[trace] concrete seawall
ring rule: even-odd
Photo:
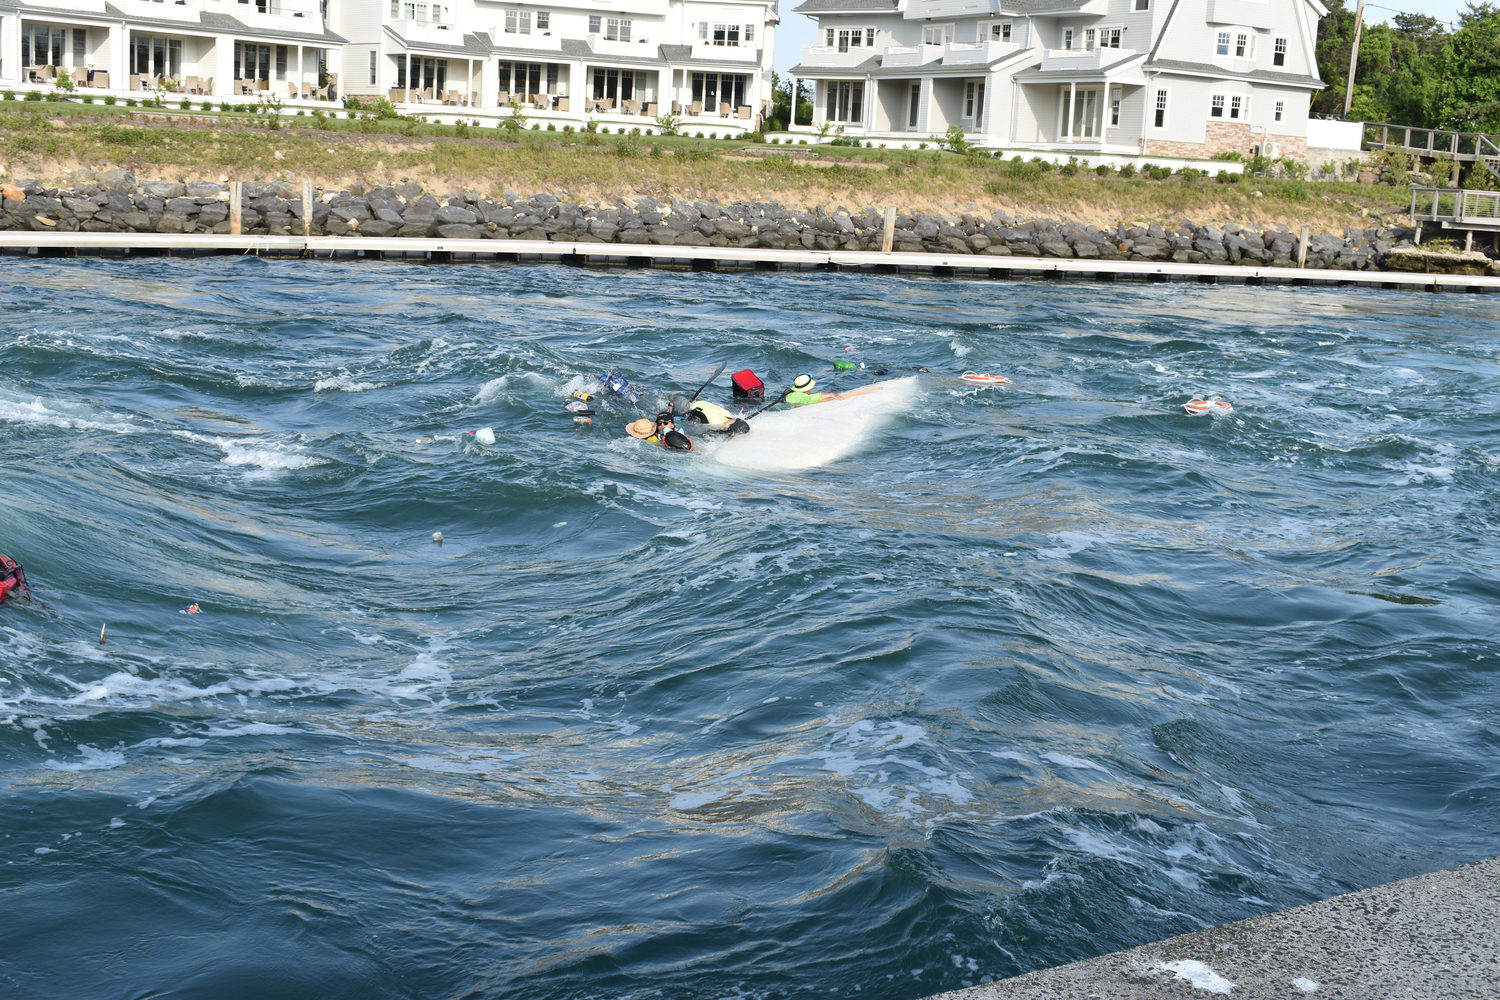
[[[1221,994],[1247,1000],[1318,997],[1423,1000],[1494,1000],[1500,997],[1500,857],[1441,871],[1047,970],[942,995],[932,1000],[1131,1000],[1142,998],[1205,998]]]

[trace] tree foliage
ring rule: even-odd
[[[1366,24],[1362,33],[1350,119],[1467,131],[1500,132],[1500,9],[1488,2],[1469,3],[1451,32],[1444,22],[1423,14],[1397,14],[1390,24]],[[1325,0],[1330,14],[1320,22],[1317,46],[1319,73],[1327,85],[1313,100],[1312,111],[1339,115],[1343,109],[1355,15],[1347,0]]]

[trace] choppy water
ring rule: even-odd
[[[5,457],[0,536],[52,611],[0,605],[0,992],[27,997],[783,997],[814,991],[911,999],[1494,854],[1500,816],[1495,526],[1500,446],[1496,311],[1488,299],[1355,291],[984,283],[827,275],[598,273],[549,267],[345,265],[225,260],[122,263],[4,261],[0,269],[0,439]],[[774,388],[809,368],[833,388],[861,383],[828,367],[845,356],[899,374],[926,365],[915,402],[846,459],[806,473],[759,474],[646,448],[621,434],[625,410],[577,428],[560,411],[565,389],[612,367],[651,389],[691,390],[719,360],[756,368]],[[1186,417],[1179,404],[1202,392],[1234,402],[1229,417]],[[954,379],[965,367],[1010,374],[1013,388],[977,389]],[[492,426],[489,447],[462,432]]]

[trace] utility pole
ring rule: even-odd
[[[1347,118],[1351,106],[1362,27],[1364,0],[1358,0],[1351,49],[1351,55],[1346,88],[1346,94],[1343,111],[1343,116]]]

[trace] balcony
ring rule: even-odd
[[[691,59],[705,61],[755,64],[759,63],[761,50],[754,42],[736,46],[718,46],[699,40],[692,43]]]
[[[561,51],[561,37],[550,32],[508,33],[500,26],[489,31],[495,46],[510,49],[523,49],[532,50],[542,53],[554,53]]]
[[[1021,46],[1017,43],[991,40],[974,43],[950,43],[944,46],[942,61],[945,67],[970,65],[977,66],[985,66],[1020,50]]]
[[[463,30],[455,25],[409,20],[393,20],[386,23],[388,27],[409,43],[448,46],[463,45]]]
[[[882,68],[918,67],[941,59],[944,53],[944,45],[937,45],[922,44],[910,46],[889,46],[883,51]]]
[[[861,47],[848,48],[841,52],[837,46],[805,46],[802,50],[802,62],[803,66],[833,69],[845,69],[858,66],[876,54],[876,49]]]
[[[647,36],[633,37],[628,40],[611,40],[600,34],[588,34],[587,38],[588,44],[595,55],[603,57],[638,58],[655,58],[659,52],[656,46]]]
[[[1043,51],[1043,59],[1040,69],[1045,72],[1097,73],[1116,63],[1137,55],[1134,50],[1122,48],[1097,48],[1091,49],[1048,49]]]

